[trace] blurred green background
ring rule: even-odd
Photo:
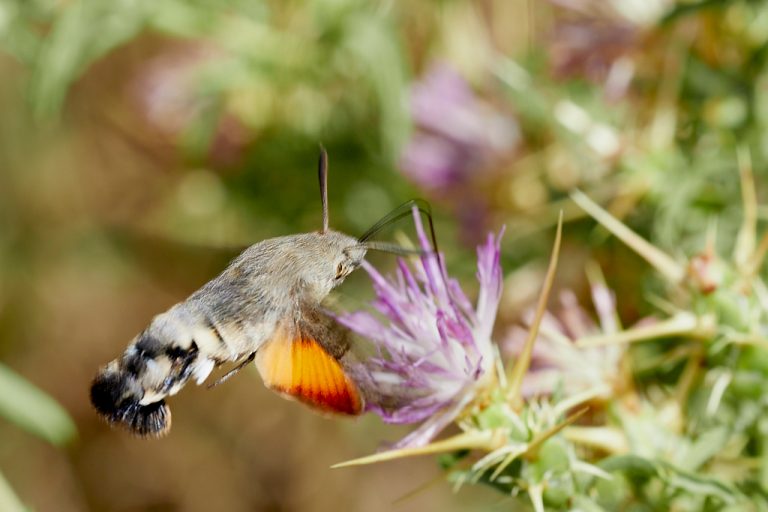
[[[488,230],[507,225],[503,254],[507,283],[496,331],[503,333],[537,294],[557,212],[563,208],[569,221],[558,285],[584,291],[583,264],[589,257],[600,261],[628,322],[644,313],[644,297],[657,286],[638,257],[584,221],[566,194],[578,185],[644,235],[675,255],[702,250],[707,224],[718,217],[718,247],[731,248],[741,214],[736,152],[739,144],[750,150],[760,193],[768,138],[768,6],[762,1],[505,0],[379,1],[135,0],[0,0],[0,475],[0,510],[18,500],[34,510],[68,511],[91,510],[484,510],[508,507],[504,499],[476,488],[454,495],[442,481],[395,506],[394,500],[441,475],[433,460],[414,460],[352,470],[328,470],[330,464],[368,453],[406,431],[367,417],[352,421],[322,418],[265,390],[254,370],[210,391],[192,386],[173,399],[174,428],[167,440],[139,441],[104,425],[88,405],[88,384],[99,366],[114,358],[151,319],[215,276],[240,249],[260,239],[319,228],[320,211],[315,168],[319,142],[329,151],[331,225],[357,235],[390,209],[412,197],[426,197],[435,207],[438,238],[451,271],[473,293],[474,245]],[[358,272],[331,298],[337,309],[362,308],[371,296],[366,278]],[[394,258],[376,255],[371,262],[388,269]]]

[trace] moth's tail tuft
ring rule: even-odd
[[[92,382],[90,393],[91,402],[98,413],[102,416],[111,424],[119,425],[140,437],[162,437],[169,431],[171,424],[171,412],[163,399],[143,406],[140,402],[144,392],[134,376],[120,368],[113,362],[101,371]]]

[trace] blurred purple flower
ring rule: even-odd
[[[589,390],[597,392],[599,396],[609,396],[620,380],[620,363],[625,351],[625,344],[616,344],[592,347],[579,347],[574,343],[578,340],[589,336],[615,333],[620,330],[614,293],[603,284],[591,287],[593,305],[597,314],[597,322],[580,306],[574,293],[566,289],[560,296],[560,308],[556,316],[549,313],[544,316],[534,348],[531,367],[523,381],[523,396],[551,395],[560,385],[570,395]],[[528,334],[528,330],[515,325],[503,345],[505,354],[512,359],[519,353]]]
[[[225,53],[212,45],[201,43],[186,43],[173,47],[150,60],[142,69],[132,87],[133,99],[139,113],[150,128],[175,145],[181,143],[191,130],[199,129],[200,123],[213,123],[207,153],[214,162],[226,165],[236,161],[249,141],[250,136],[246,127],[236,116],[224,109],[219,110],[224,101],[212,91],[203,87],[206,68],[226,57]]]
[[[658,21],[670,5],[671,0],[645,0],[639,2],[635,0],[548,0],[557,7],[550,51],[555,75],[563,77],[578,76],[603,84],[607,98],[617,100],[626,94],[635,73],[634,55],[648,32]]]
[[[491,336],[502,287],[500,262],[500,234],[496,237],[489,233],[486,243],[478,247],[478,278],[480,289],[477,304],[474,308],[455,280],[448,278],[441,258],[431,252],[420,257],[420,264],[411,269],[403,260],[399,260],[396,278],[386,279],[367,263],[363,266],[372,279],[377,298],[372,303],[379,315],[364,310],[343,315],[338,320],[357,333],[372,341],[378,350],[378,356],[367,360],[354,370],[366,391],[367,409],[379,415],[387,422],[405,424],[423,422],[416,430],[396,444],[397,448],[425,445],[456,418],[473,400],[478,392],[494,373],[496,358]],[[418,216],[414,214],[420,246],[426,251],[432,251]]]
[[[476,173],[490,168],[493,162],[516,148],[519,141],[519,129],[514,119],[496,112],[492,106],[477,98],[467,83],[459,74],[446,64],[434,65],[421,81],[414,85],[411,95],[411,109],[416,131],[401,157],[401,168],[405,174],[419,185],[430,190],[441,192],[466,182]]]

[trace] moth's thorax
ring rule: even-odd
[[[354,238],[330,229],[327,233],[312,232],[270,239],[251,246],[232,264],[235,268],[240,267],[259,281],[268,285],[271,292],[283,296],[319,302],[350,273],[360,265],[366,253],[366,249]]]

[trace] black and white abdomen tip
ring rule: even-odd
[[[140,403],[143,393],[137,381],[130,373],[123,371],[113,363],[104,368],[96,377],[92,383],[90,391],[91,402],[97,412],[111,424],[120,426],[127,429],[139,437],[161,437],[169,431],[171,424],[171,412],[164,400],[144,405]]]
[[[125,428],[140,437],[159,437],[168,433],[171,425],[171,413],[164,399],[177,393],[191,378],[199,384],[206,379],[217,362],[204,351],[211,347],[218,349],[225,344],[213,322],[194,321],[197,317],[192,317],[177,305],[168,312],[154,318],[150,326],[137,336],[120,357],[114,360],[101,369],[91,384],[90,397],[95,410],[111,424]],[[204,342],[202,351],[196,340]]]

